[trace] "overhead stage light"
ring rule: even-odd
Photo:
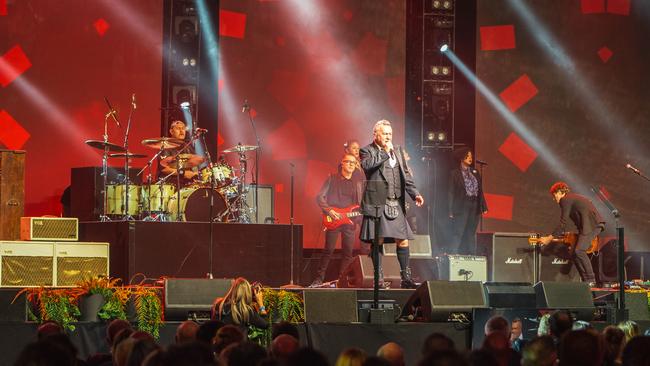
[[[442,52],[446,52],[449,48],[448,44],[444,43],[446,44],[444,44],[440,47],[440,51]]]
[[[180,107],[183,109],[189,109],[190,107],[190,103],[186,101],[181,103],[180,102]]]

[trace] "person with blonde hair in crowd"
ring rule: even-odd
[[[639,335],[640,334],[638,325],[635,321],[629,320],[621,322],[616,326],[623,331],[625,335],[625,342],[629,342],[632,338]]]
[[[355,347],[351,347],[344,350],[340,353],[336,361],[335,366],[361,366],[368,357],[366,352],[361,349]]]
[[[268,328],[268,323],[262,316],[267,315],[266,309],[264,305],[262,289],[261,286],[252,286],[244,277],[240,277],[233,280],[231,287],[224,296],[215,300],[213,307],[213,318],[222,321],[226,324],[231,324],[236,325],[245,330],[250,325],[264,329]]]

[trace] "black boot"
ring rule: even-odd
[[[400,271],[401,279],[401,288],[406,289],[413,289],[417,288],[417,284],[413,281],[410,267],[406,267],[405,269]]]

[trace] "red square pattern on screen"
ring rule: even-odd
[[[99,36],[104,36],[104,35],[110,27],[110,25],[107,21],[102,18],[98,18],[93,24],[94,27]]]
[[[608,0],[607,3],[607,10],[609,13],[621,15],[629,15],[630,9],[630,0]]]
[[[246,14],[225,10],[220,10],[219,29],[219,35],[224,36],[243,39],[245,35],[246,21],[247,17]]]
[[[25,54],[20,46],[16,45],[3,55],[0,61],[0,83],[4,88],[17,78],[28,69],[32,66],[30,61]]]
[[[538,89],[528,76],[524,74],[500,93],[501,100],[504,102],[511,112],[515,112],[534,97],[538,93]]]
[[[536,159],[538,155],[531,147],[514,133],[511,133],[499,148],[499,152],[505,156],[509,160],[519,169],[524,173]]]
[[[502,25],[500,26],[486,26],[480,27],[481,46],[481,50],[485,51],[498,50],[513,49],[516,47],[515,40],[514,25]]]
[[[7,149],[18,149],[22,148],[26,141],[30,138],[30,134],[7,112],[3,110],[0,110],[0,141]]]
[[[3,16],[7,15],[7,0],[0,0],[0,16]]]
[[[487,218],[506,220],[511,221],[513,216],[514,197],[512,196],[484,193],[485,197],[488,208],[488,212],[482,217]]]
[[[581,0],[581,10],[583,14],[599,13],[603,13],[605,10],[605,0]]]
[[[597,53],[603,63],[607,63],[610,58],[612,57],[613,53],[608,47],[602,47]]]

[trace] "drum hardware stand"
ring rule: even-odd
[[[132,94],[131,108],[128,119],[124,138],[125,158],[124,170],[125,172],[125,189],[124,214],[122,220],[127,221],[134,221],[135,219],[129,213],[129,197],[130,199],[129,184],[130,180],[129,173],[129,156],[128,141],[131,123],[134,112],[137,107],[135,101],[135,94]]]
[[[141,176],[148,167],[149,171],[147,180],[148,194],[148,206],[147,208],[148,216],[143,219],[143,221],[166,221],[164,217],[158,220],[159,217],[165,214],[155,215],[152,214],[151,205],[151,193],[152,171],[152,167],[153,161],[157,159],[161,155],[164,150],[161,145],[161,148],[146,164],[135,176]],[[155,184],[160,184],[160,208],[163,204],[162,189],[162,184],[166,177],[160,180]]]
[[[248,114],[249,120],[251,124],[256,141],[257,147],[255,154],[255,171],[254,180],[255,188],[254,193],[255,195],[254,200],[255,222],[259,224],[259,207],[258,203],[259,183],[260,160],[261,154],[261,141],[257,133],[254,118],[251,111],[251,106],[245,98],[242,110]],[[248,223],[250,223],[250,219],[248,219]]]
[[[109,111],[105,116],[104,123],[104,132],[103,137],[104,147],[104,151],[102,159],[103,194],[103,211],[99,218],[101,222],[111,221],[110,217],[107,215],[108,205],[107,187],[108,173],[108,153],[109,149],[108,144],[108,118],[111,116],[116,123],[119,128],[120,126],[119,120],[117,119],[116,112],[112,107],[107,97],[103,97],[108,107]]]

